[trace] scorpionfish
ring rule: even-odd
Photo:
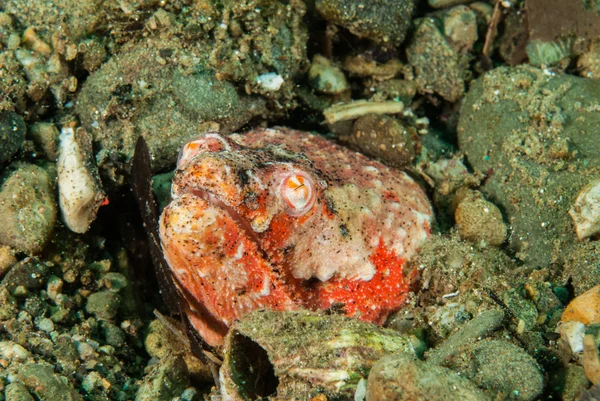
[[[186,313],[192,325],[210,346],[221,345],[230,325],[249,311],[261,308],[277,310],[304,309],[334,309],[363,320],[380,324],[405,302],[416,271],[407,269],[406,263],[430,234],[433,214],[428,198],[419,185],[405,173],[388,167],[317,135],[283,128],[257,130],[225,137],[217,133],[208,133],[186,144],[180,153],[172,185],[172,200],[162,213],[160,220],[160,235],[163,252],[187,309]]]

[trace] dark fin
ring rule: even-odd
[[[208,365],[218,387],[218,366],[216,362],[218,353],[203,340],[190,323],[186,313],[187,307],[185,298],[178,290],[170,269],[163,255],[159,237],[158,212],[158,207],[152,191],[151,181],[152,175],[149,150],[144,138],[140,136],[137,142],[131,166],[132,190],[137,201],[148,238],[148,242],[156,276],[161,294],[170,313],[178,316],[184,325],[192,352],[199,359]],[[215,355],[214,359],[209,358],[206,352]]]
[[[182,306],[168,265],[163,256],[159,238],[158,219],[158,207],[152,191],[151,180],[152,176],[151,161],[149,150],[144,138],[140,136],[137,142],[133,158],[131,164],[131,188],[138,204],[142,219],[148,238],[148,242],[155,273],[161,294],[170,313],[183,316]]]

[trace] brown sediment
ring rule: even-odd
[[[600,15],[591,10],[586,10],[583,1],[545,0],[526,0],[526,9],[529,28],[530,40],[552,41],[559,37],[573,35],[590,39],[600,36]]]

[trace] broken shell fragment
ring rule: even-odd
[[[225,340],[225,358],[220,371],[221,394],[224,400],[242,400],[273,396],[277,399],[309,399],[321,394],[330,399],[352,399],[361,379],[366,379],[372,366],[382,357],[393,352],[406,352],[413,356],[423,352],[423,345],[416,337],[404,335],[392,330],[338,315],[327,315],[305,311],[289,311],[285,312],[261,310],[252,312],[236,323],[231,329]]]
[[[600,231],[600,178],[597,178],[585,186],[579,193],[573,205],[569,211],[569,215],[572,217],[574,223],[577,235],[580,240],[592,236]]]
[[[563,313],[561,320],[563,322],[580,322],[586,325],[600,323],[600,285],[598,285],[573,299],[568,305]]]
[[[102,189],[96,166],[92,160],[91,138],[87,132],[82,129],[73,130],[70,126],[62,129],[59,139],[59,154],[57,164],[59,195],[59,204],[63,219],[68,228],[77,233],[85,233],[95,218],[98,210],[106,197]]]

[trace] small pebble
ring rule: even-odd
[[[85,360],[92,358],[95,354],[95,351],[93,347],[85,342],[77,342],[76,344],[76,348],[79,355],[80,359]]]
[[[49,240],[57,220],[57,207],[53,177],[45,170],[39,166],[23,163],[15,163],[7,170],[0,191],[0,220],[2,224],[2,230],[0,230],[0,243],[21,252],[29,254],[38,254]]]
[[[38,321],[36,325],[39,329],[48,333],[52,332],[54,329],[54,324],[52,320],[48,318],[43,318]]]
[[[100,291],[92,294],[87,298],[86,311],[91,314],[96,316],[99,319],[111,320],[117,315],[118,309],[121,302],[119,295],[117,293],[110,291]]]
[[[48,295],[50,299],[56,301],[58,297],[59,294],[61,294],[63,286],[63,280],[55,275],[51,275],[48,279],[47,287],[46,290]]]
[[[0,341],[0,358],[5,359],[19,361],[24,361],[30,356],[30,352],[28,351],[22,346],[18,344],[11,341]]]
[[[111,291],[118,292],[122,289],[126,287],[128,283],[126,277],[122,273],[110,272],[103,275],[101,279],[105,286]]]
[[[507,227],[503,220],[500,210],[492,203],[484,199],[482,195],[477,191],[466,190],[466,194],[461,194],[462,190],[456,195],[463,198],[459,201],[454,214],[459,235],[463,239],[478,244],[499,246],[506,240],[507,234]]]
[[[349,90],[349,85],[343,72],[329,59],[318,54],[314,56],[308,75],[309,80],[312,86],[319,92],[330,95],[339,95]]]

